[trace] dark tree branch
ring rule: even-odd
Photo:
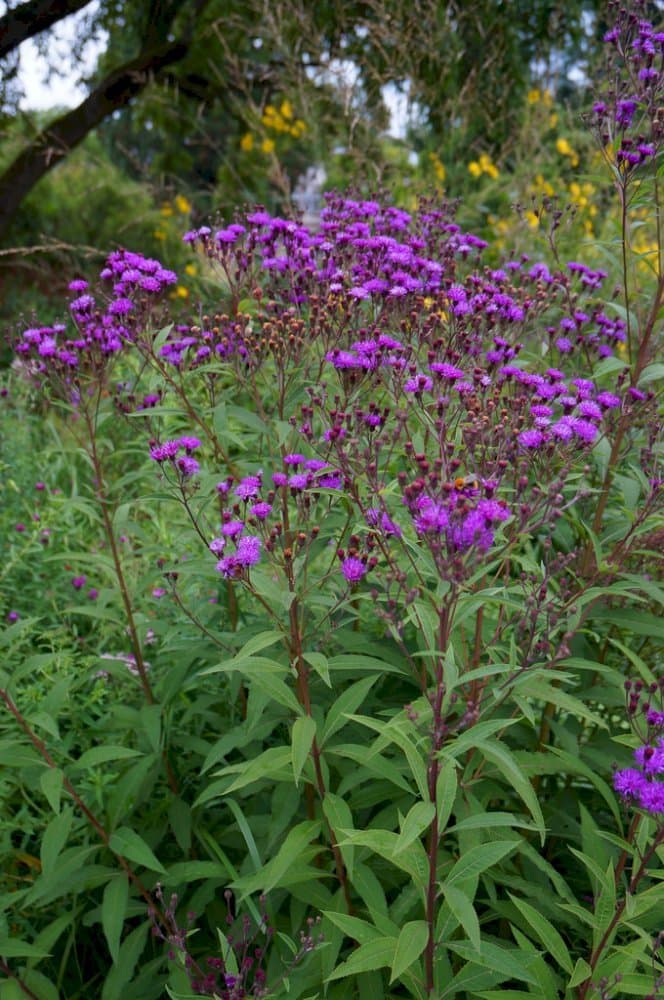
[[[94,128],[115,111],[124,107],[167,68],[182,60],[189,50],[191,31],[185,37],[165,42],[156,48],[144,47],[138,56],[109,73],[79,106],[58,118],[36,136],[19,154],[0,177],[0,241],[4,236],[22,201],[40,179],[70,153]],[[195,10],[198,14],[209,0],[198,0]]]
[[[16,8],[7,11],[0,19],[0,59],[6,56],[25,41],[44,31],[69,15],[76,12],[89,5],[92,0],[29,0]]]

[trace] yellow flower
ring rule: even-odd
[[[160,211],[161,215],[166,218],[173,216],[173,209],[171,205],[167,203],[162,205]]]
[[[167,236],[166,232],[162,229],[158,229],[153,232],[154,238],[162,241],[166,240]]]
[[[535,176],[533,183],[529,186],[529,190],[534,194],[552,197],[555,193],[553,186],[547,181],[545,179],[541,173]]]
[[[548,88],[545,88],[542,93],[542,101],[546,107],[551,107],[553,100],[553,96],[551,92]]]
[[[240,147],[242,151],[247,152],[251,151],[254,145],[254,141],[253,137],[251,133],[247,132],[242,137],[240,141]]]
[[[558,117],[557,113],[552,113],[549,117],[549,128],[554,129],[557,125],[558,121]]]
[[[500,175],[497,168],[488,154],[485,153],[480,156],[478,165],[481,172],[487,173],[491,178],[495,179]]]
[[[274,152],[275,146],[274,140],[265,138],[262,142],[261,147],[262,152],[268,155]]]
[[[538,216],[535,212],[531,210],[527,210],[525,213],[525,218],[530,228],[535,229],[539,227],[540,221]]]
[[[444,165],[437,154],[434,152],[430,152],[429,157],[433,166],[434,172],[438,180],[442,183],[446,177],[446,171]]]
[[[540,102],[541,96],[539,89],[535,88],[528,91],[527,96],[527,102],[532,105]]]
[[[174,201],[175,206],[177,210],[180,214],[189,214],[192,208],[191,204],[185,196],[178,194]]]
[[[426,309],[431,309],[435,301],[433,297],[429,296],[428,296],[423,299],[423,304]]]
[[[290,133],[293,137],[298,138],[306,132],[307,128],[306,123],[301,119],[297,119],[293,124],[290,129]]]
[[[280,114],[284,119],[289,120],[293,117],[293,110],[290,101],[284,100],[280,107]]]
[[[185,299],[189,297],[189,292],[187,288],[179,284],[176,288],[176,296],[179,298]]]
[[[556,141],[556,148],[559,154],[566,156],[573,156],[574,153],[567,139],[560,137]]]
[[[192,277],[197,274],[197,269],[196,264],[190,263],[185,266],[185,272],[188,276]]]
[[[478,162],[472,160],[468,165],[468,169],[472,176],[476,178],[480,177],[482,173],[482,169]]]

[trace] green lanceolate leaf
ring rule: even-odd
[[[134,831],[127,827],[121,827],[112,834],[109,843],[111,850],[133,862],[154,871],[166,874],[166,870],[161,864],[145,841]]]
[[[394,956],[397,943],[397,937],[380,937],[359,946],[352,954],[348,960],[344,962],[327,978],[327,982],[348,977],[360,973],[372,971],[379,968],[391,966]]]
[[[316,734],[316,721],[310,716],[306,715],[297,718],[293,726],[291,737],[291,748],[293,772],[296,786],[298,785],[301,772],[308,757]]]
[[[561,936],[551,922],[526,901],[509,894],[512,901],[517,907],[533,931],[540,942],[562,968],[570,975],[573,970],[573,963],[567,947]]]
[[[401,930],[397,941],[391,968],[390,983],[401,977],[418,959],[426,947],[429,935],[429,927],[425,920],[417,920],[406,923]]]
[[[496,841],[475,846],[466,852],[455,864],[445,879],[445,885],[450,886],[481,873],[494,865],[520,846],[521,840],[511,840],[507,841]]]
[[[122,871],[112,878],[105,888],[102,903],[102,926],[113,962],[117,963],[119,957],[120,943],[126,912],[129,895],[129,890],[127,877]]]
[[[454,915],[464,930],[474,948],[480,952],[480,927],[476,911],[466,892],[447,882],[443,882],[441,887],[446,901]]]

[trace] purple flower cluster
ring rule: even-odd
[[[615,147],[616,164],[625,176],[643,164],[654,159],[660,151],[664,137],[664,126],[660,114],[664,85],[662,58],[664,54],[664,32],[656,30],[651,22],[633,17],[625,8],[619,8],[615,26],[603,36],[615,61],[627,71],[617,75],[618,82],[604,98],[595,102],[593,106],[594,126],[604,147],[611,144]]]
[[[30,372],[38,377],[51,373],[58,375],[69,384],[73,376],[89,370],[96,375],[102,371],[106,360],[117,354],[134,339],[134,325],[138,318],[162,291],[178,280],[173,271],[165,269],[157,260],[124,250],[111,253],[99,277],[104,281],[113,283],[111,297],[97,298],[88,290],[88,283],[80,278],[71,282],[69,288],[75,295],[69,306],[75,329],[71,335],[67,335],[67,326],[63,322],[51,326],[29,328],[22,333],[15,347],[17,354],[30,363]]]
[[[650,743],[641,746],[634,751],[634,757],[638,767],[619,770],[614,777],[614,788],[623,798],[633,803],[645,811],[655,815],[664,814],[664,781],[660,780],[664,775],[664,738],[660,738],[654,745]],[[662,717],[660,721],[664,723],[664,713],[659,713]]]
[[[473,548],[480,552],[488,551],[493,546],[496,526],[505,521],[512,515],[505,502],[489,498],[477,498],[472,494],[478,494],[480,489],[459,487],[433,498],[426,490],[424,482],[420,478],[406,488],[404,499],[412,518],[416,533],[419,537],[440,535],[452,552],[465,552]]]
[[[193,436],[184,436],[177,439],[168,440],[151,448],[150,457],[160,464],[168,461],[172,462],[181,475],[183,479],[188,479],[197,474],[200,469],[199,463],[193,456],[193,452],[201,446],[200,440]]]

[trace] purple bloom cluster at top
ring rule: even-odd
[[[217,493],[233,505],[222,511],[222,522],[219,535],[209,543],[210,551],[218,558],[216,569],[227,578],[239,576],[247,569],[260,561],[263,543],[271,547],[269,522],[274,513],[276,490],[283,489],[288,497],[297,500],[306,497],[306,504],[312,491],[327,489],[339,490],[343,484],[343,477],[325,461],[298,453],[291,453],[283,457],[284,471],[275,471],[270,477],[272,486],[265,488],[262,471],[236,480],[231,476],[217,484]],[[196,439],[180,439],[155,447],[150,454],[158,461],[171,460],[185,440],[192,441]],[[247,534],[247,528],[256,530],[261,534]]]
[[[89,292],[87,282],[81,279],[73,280],[68,287],[75,297],[70,303],[70,312],[75,328],[74,333],[68,337],[66,324],[32,328],[24,331],[15,347],[17,354],[32,361],[36,372],[41,373],[54,369],[64,374],[79,370],[86,362],[96,368],[102,359],[118,353],[134,338],[133,321],[137,313],[165,289],[177,281],[175,273],[166,269],[156,260],[123,249],[110,254],[100,276],[101,280],[113,282],[111,300],[99,300]]]
[[[618,11],[617,24],[603,36],[605,41],[614,50],[620,63],[626,64],[626,73],[618,76],[618,84],[613,83],[606,99],[596,101],[593,106],[595,125],[604,146],[611,142],[615,147],[615,159],[618,166],[625,174],[656,157],[662,146],[663,135],[658,111],[664,90],[664,77],[662,69],[662,56],[664,52],[664,32],[656,31],[650,21],[633,19],[625,8]]]
[[[660,738],[655,745],[648,744],[635,749],[634,756],[638,767],[619,770],[614,777],[614,789],[625,799],[632,802],[642,809],[654,815],[664,814],[664,781],[660,780],[664,775],[664,738]]]
[[[193,457],[192,453],[201,446],[200,440],[192,436],[185,436],[178,439],[168,440],[151,448],[150,456],[155,462],[162,463],[168,461],[172,462],[184,478],[190,478],[198,473],[200,468],[198,461]]]
[[[411,514],[416,531],[419,536],[442,536],[450,550],[464,552],[474,548],[481,552],[487,552],[494,544],[495,527],[509,518],[512,513],[504,502],[488,498],[481,498],[469,503],[469,493],[477,493],[479,490],[453,489],[443,497],[433,497],[422,490],[422,484],[416,482],[406,491],[405,502]]]
[[[271,277],[275,290],[287,278],[289,300],[296,303],[306,302],[312,293],[343,294],[350,300],[400,299],[413,293],[428,294],[441,288],[443,265],[427,253],[427,240],[417,233],[413,218],[409,213],[393,206],[385,207],[374,201],[361,201],[328,194],[318,232],[313,232],[295,221],[273,216],[261,209],[247,214],[242,223],[234,223],[214,234],[206,227],[185,234],[185,242],[201,242],[209,257],[221,256],[223,262],[230,253],[240,262],[246,262],[250,253],[260,259],[262,268]],[[472,234],[463,234],[455,225],[447,235],[448,248],[463,257],[480,252],[488,244]]]

